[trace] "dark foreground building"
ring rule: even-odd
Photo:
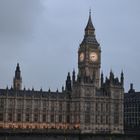
[[[135,133],[139,134],[140,132],[140,92],[135,92],[134,87],[133,89],[133,84],[130,85],[130,89],[127,94],[126,92],[124,95],[124,120],[125,132],[128,133],[132,133],[137,134]]]
[[[123,116],[124,84],[124,78],[122,72],[120,78],[115,77],[111,70],[109,78],[104,78],[103,74],[104,73],[100,74],[101,61],[101,48],[99,43],[97,42],[95,34],[95,29],[92,23],[91,16],[90,12],[87,25],[86,25],[84,38],[79,47],[78,54],[78,73],[77,77],[74,70],[71,77],[70,73],[68,73],[65,88],[62,88],[62,92],[56,91],[57,92],[45,91],[39,91],[22,89],[22,81],[20,68],[19,64],[17,65],[13,82],[13,88],[0,89],[0,128],[3,130],[7,130],[11,129],[17,131],[21,130],[22,131],[26,130],[31,131],[35,130],[42,131],[47,130],[47,131],[52,129],[58,131],[62,130],[64,134],[67,130],[71,130],[72,133],[77,132],[83,134],[124,134],[123,121]]]

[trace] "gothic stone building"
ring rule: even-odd
[[[27,129],[31,130],[36,129],[42,130],[46,129],[67,130],[79,130],[80,133],[90,133],[94,134],[99,133],[123,133],[123,106],[124,90],[123,86],[124,80],[123,73],[121,73],[120,79],[114,76],[113,72],[111,70],[109,78],[104,79],[103,73],[100,75],[101,57],[101,51],[100,44],[97,42],[95,34],[95,29],[92,23],[91,16],[90,12],[87,25],[85,29],[85,33],[84,38],[79,47],[78,54],[78,72],[77,77],[74,70],[71,77],[69,72],[67,77],[65,88],[62,88],[62,92],[51,92],[51,90],[45,92],[41,90],[39,91],[22,89],[22,81],[20,68],[18,63],[15,73],[15,76],[13,82],[13,88],[0,89],[0,129]]]
[[[135,133],[139,134],[140,130],[140,92],[136,92],[134,88],[133,89],[133,84],[131,84],[128,93],[125,93],[124,96],[124,128],[126,133]]]

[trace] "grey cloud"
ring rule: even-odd
[[[83,38],[84,29],[86,25],[88,17],[88,13],[90,6],[92,9],[92,17],[94,25],[96,29],[97,39],[101,41],[102,55],[102,69],[107,76],[111,67],[118,77],[122,69],[124,69],[125,75],[125,88],[128,89],[130,82],[134,82],[136,89],[139,89],[139,85],[140,81],[137,75],[140,68],[139,61],[140,43],[139,39],[140,23],[140,7],[139,9],[140,1],[138,0],[133,1],[123,0],[118,0],[114,1],[110,0],[105,1],[101,0],[72,0],[68,1],[64,0],[0,0],[0,87],[5,87],[7,84],[11,86],[16,63],[19,62],[21,66],[23,80],[23,84],[28,88],[33,86],[38,89],[42,86],[43,89],[47,89],[51,87],[56,90],[56,88],[61,88],[61,86],[64,82],[68,71],[72,71],[73,67],[77,69],[77,52],[79,44]]]
[[[31,36],[33,31],[34,25],[38,19],[39,15],[43,9],[40,0],[0,0],[0,34],[1,42],[5,43],[10,42],[10,43],[24,40]]]

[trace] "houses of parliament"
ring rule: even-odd
[[[101,49],[100,45],[96,39],[95,30],[92,21],[90,11],[88,21],[84,31],[85,31],[84,35],[83,40],[79,46],[78,51],[78,74],[76,74],[74,70],[72,73],[68,73],[66,80],[65,87],[63,87],[61,92],[58,91],[54,92],[50,91],[52,90],[44,91],[42,89],[39,91],[31,90],[27,90],[24,88],[22,88],[22,81],[21,70],[19,64],[17,64],[12,88],[0,89],[0,129],[29,130],[49,130],[53,129],[57,131],[58,130],[66,130],[79,131],[80,133],[91,134],[103,133],[112,134],[124,134],[123,121],[124,84],[124,76],[122,71],[119,77],[115,77],[114,73],[110,70],[110,76],[105,78],[104,77],[103,73],[100,72],[101,64]]]

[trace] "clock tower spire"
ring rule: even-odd
[[[15,90],[21,90],[22,88],[22,80],[20,68],[19,64],[18,62],[15,72],[15,76],[13,80],[13,86]]]
[[[87,25],[86,25],[84,38],[80,45],[78,52],[78,60],[79,76],[82,82],[83,81],[85,83],[90,83],[94,84],[98,89],[100,85],[100,65],[101,61],[100,52],[101,54],[100,46],[96,39],[95,30],[95,29],[92,22],[91,15],[91,11],[89,11],[89,17]]]

